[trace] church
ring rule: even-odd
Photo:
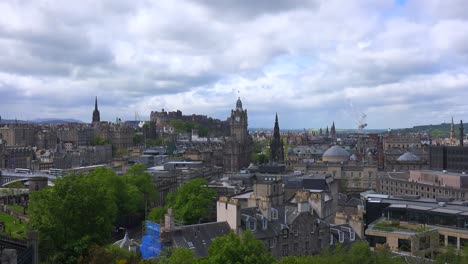
[[[247,110],[243,109],[241,100],[238,97],[235,110],[231,110],[231,115],[228,119],[230,130],[230,137],[226,138],[223,153],[223,163],[225,172],[237,172],[241,169],[249,166],[251,160],[253,140],[248,131],[248,121]]]

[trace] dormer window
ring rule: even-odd
[[[248,224],[248,230],[249,228],[252,232],[256,231],[256,220],[254,219],[249,219]]]
[[[268,219],[265,217],[263,217],[262,220],[262,229],[264,230],[268,229],[267,228]]]
[[[277,220],[278,218],[278,210],[274,208],[272,208],[271,211],[271,217],[273,220]]]

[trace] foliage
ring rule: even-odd
[[[252,157],[252,162],[256,164],[264,164],[268,163],[269,160],[267,155],[263,153],[259,153],[257,154],[253,154]]]
[[[148,174],[144,173],[144,166],[139,165],[131,168],[124,176],[117,176],[113,170],[100,168],[86,175],[67,175],[54,181],[55,186],[31,194],[29,207],[30,221],[30,229],[34,229],[40,232],[42,256],[50,256],[48,262],[53,263],[76,263],[79,256],[83,254],[90,245],[102,245],[109,241],[111,232],[116,224],[124,222],[129,216],[140,214],[144,211],[144,197],[152,197],[156,192]]]
[[[219,264],[217,263],[230,264],[240,263],[249,264],[267,264],[274,263],[275,259],[271,254],[267,253],[263,243],[255,238],[255,236],[249,231],[244,232],[241,236],[236,235],[231,231],[230,233],[224,236],[216,238],[209,247],[209,258],[202,262],[208,264]]]
[[[200,137],[204,137],[208,136],[209,132],[208,128],[198,123],[189,121],[184,121],[179,119],[175,119],[170,122],[170,126],[174,127],[176,133],[191,133],[193,129],[199,130],[198,131]]]
[[[90,143],[92,146],[103,145],[110,144],[110,141],[107,139],[97,136],[97,137],[92,138],[90,142]]]
[[[199,222],[204,217],[208,215],[209,211],[209,206],[213,201],[213,200],[216,195],[215,191],[205,186],[209,183],[204,179],[197,178],[191,180],[179,187],[175,193],[170,193],[167,198],[166,206],[152,209],[148,218],[152,221],[159,223],[169,207],[174,210],[175,218],[185,224],[194,224]]]
[[[140,145],[144,143],[144,138],[142,134],[140,133],[135,133],[133,137],[133,144],[136,145]]]
[[[373,252],[370,249],[367,243],[363,242],[355,242],[349,249],[345,248],[340,244],[333,248],[329,248],[325,250],[319,255],[308,256],[292,257],[287,257],[278,262],[278,264],[332,264],[339,263],[362,264],[401,264],[405,262],[399,258],[394,258],[388,250],[377,250]]]
[[[78,264],[90,264],[113,263],[117,263],[136,264],[143,263],[141,259],[137,254],[130,251],[126,249],[122,249],[117,246],[113,245],[107,247],[97,246],[99,245],[94,245],[88,248],[88,252],[79,257]]]

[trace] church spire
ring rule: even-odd
[[[460,120],[460,124],[459,128],[460,134],[459,133],[460,146],[463,146],[464,144],[464,131],[463,124],[462,120]]]
[[[274,129],[273,138],[270,144],[270,160],[271,162],[282,163],[284,160],[284,148],[280,133],[279,125],[278,120],[278,116],[276,112]]]
[[[97,95],[95,98],[95,108],[93,112],[92,124],[93,123],[99,123],[100,121],[100,113],[98,109]]]
[[[455,144],[455,131],[454,126],[453,115],[452,118],[450,129],[450,144],[453,145]]]

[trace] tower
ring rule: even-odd
[[[230,137],[225,142],[223,153],[223,159],[224,171],[233,172],[239,171],[241,168],[245,168],[249,166],[252,153],[252,139],[248,132],[248,123],[247,110],[243,109],[241,100],[238,97],[235,110],[231,110],[231,115],[228,119],[230,130]]]
[[[325,135],[327,139],[329,136],[330,136],[328,126],[326,128]]]
[[[248,126],[247,110],[243,110],[242,105],[240,98],[239,97],[236,103],[236,109],[231,111],[230,128],[231,137],[235,139],[239,142],[243,142],[245,141],[248,134],[247,128]]]
[[[336,141],[337,137],[336,132],[334,121],[333,120],[333,125],[332,123],[330,134],[332,141]]]
[[[460,146],[463,146],[464,134],[464,130],[462,120],[460,120],[460,124],[459,128],[460,134],[459,133]]]
[[[273,162],[280,163],[284,161],[284,151],[283,142],[281,139],[278,120],[278,116],[276,113],[275,121],[273,138],[270,143],[270,161]]]
[[[98,109],[97,95],[95,98],[95,108],[93,112],[93,116],[92,121],[93,125],[95,123],[99,123],[100,121],[100,113]]]
[[[450,129],[450,145],[453,145],[451,146],[455,145],[455,132],[454,125],[453,116],[452,119]]]

